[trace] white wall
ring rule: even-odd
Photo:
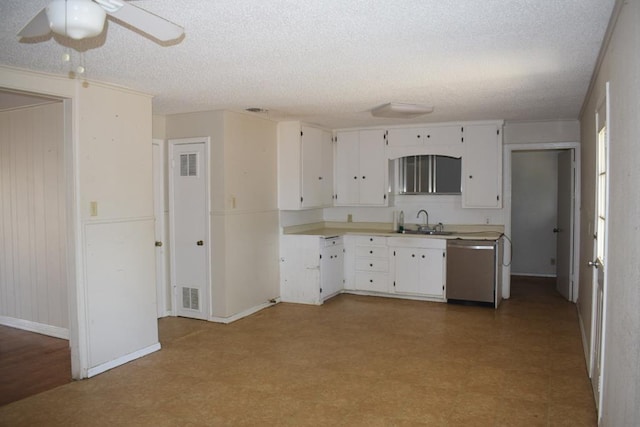
[[[64,166],[64,110],[62,101],[47,105],[0,112],[0,323],[18,327],[62,338],[69,338],[69,315],[67,285],[66,177]]]
[[[536,121],[506,122],[504,128],[504,144],[531,143],[562,142],[575,142],[580,140],[580,122],[577,120],[551,120],[547,121]]]
[[[606,81],[611,81],[611,113],[608,126],[610,137],[610,174],[609,249],[607,264],[608,286],[605,332],[603,403],[601,409],[603,426],[637,425],[640,415],[640,340],[637,335],[640,330],[640,271],[638,260],[640,256],[640,167],[640,78],[640,33],[638,24],[640,20],[640,0],[617,1],[621,10],[591,92],[588,97],[581,120],[583,151],[582,186],[581,269],[579,308],[588,339],[591,331],[592,268],[586,267],[587,261],[593,259],[592,234],[594,218],[595,168],[596,137],[595,130],[595,112],[599,102],[603,99]]]
[[[0,66],[0,80],[4,88],[64,98],[66,196],[69,254],[67,279],[69,286],[69,330],[72,360],[72,373],[75,379],[90,376],[160,348],[157,332],[155,293],[155,269],[153,253],[153,218],[151,160],[151,96],[95,82],[86,87],[79,81],[57,76]],[[98,201],[98,216],[89,215],[89,201]],[[132,254],[125,260],[125,253]]]
[[[152,178],[151,121],[151,100],[149,96],[94,83],[78,91],[80,124],[78,143],[79,207],[85,257],[85,280],[89,345],[89,375],[99,373],[111,364],[123,362],[133,355],[159,349],[156,315],[153,193]],[[91,216],[90,202],[97,202],[97,216]]]
[[[262,305],[279,295],[278,225],[276,156],[277,130],[276,123],[262,118],[246,114],[218,111],[171,115],[166,117],[166,134],[168,139],[207,136],[211,138],[210,168],[211,172],[211,257],[211,318],[217,320],[223,320],[244,313]]]
[[[557,192],[558,152],[551,150],[546,151],[538,151],[512,152],[512,237],[513,246],[511,270],[512,274],[543,276],[556,276],[556,265],[551,263],[551,259],[556,259],[556,234],[552,231],[557,225]]]

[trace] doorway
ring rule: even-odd
[[[169,175],[170,221],[170,250],[172,287],[173,315],[208,320],[210,316],[210,252],[211,244],[209,228],[209,215],[210,211],[208,154],[209,150],[209,138],[169,139],[169,162],[171,171]]]
[[[534,143],[505,145],[505,233],[512,237],[512,265],[505,271],[503,292],[510,297],[510,274],[518,275],[556,278],[558,292],[569,301],[576,302],[578,297],[578,272],[577,267],[579,252],[579,184],[580,148],[578,143]]]
[[[16,341],[30,341],[29,337],[49,343],[54,342],[57,349],[62,349],[55,360],[50,360],[54,376],[71,381],[72,375],[79,378],[77,367],[78,353],[77,330],[73,317],[75,298],[73,226],[73,168],[71,142],[71,99],[0,89],[0,104],[4,106],[0,114],[0,249],[0,324],[16,329],[3,335],[0,346],[11,351],[11,344],[7,337],[14,337]],[[21,367],[39,368],[29,364],[28,357],[16,356]],[[35,383],[46,383],[42,379],[32,378]],[[14,354],[3,354],[4,359]],[[29,347],[20,345],[16,349]],[[47,360],[46,354],[40,359]]]

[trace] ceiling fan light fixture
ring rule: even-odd
[[[103,31],[106,14],[105,10],[97,4],[90,0],[53,0],[46,8],[46,14],[49,21],[49,25],[52,31],[58,34],[64,35],[76,40],[98,36]]]
[[[416,104],[398,103],[391,102],[374,108],[371,111],[372,116],[376,117],[393,118],[412,118],[433,112],[433,107]]]

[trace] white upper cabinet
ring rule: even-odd
[[[497,124],[464,125],[463,132],[462,181],[462,208],[502,208],[502,135],[501,126]]]
[[[354,131],[337,131],[336,152],[336,198],[335,205],[340,206],[387,206],[387,188],[388,164],[385,152],[385,130],[356,130]]]
[[[424,145],[453,145],[461,143],[462,131],[461,125],[449,125],[447,126],[435,126],[415,128],[394,128],[388,130],[388,143],[389,147],[404,147]]]
[[[297,122],[279,122],[278,127],[278,205],[281,210],[294,210],[332,206],[333,174],[333,146],[330,132],[320,128],[305,125]]]

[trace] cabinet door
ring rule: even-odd
[[[301,204],[303,208],[319,207],[323,205],[323,174],[324,172],[322,163],[323,147],[323,135],[324,131],[316,128],[302,126],[301,138],[302,174],[302,185]]]
[[[422,142],[421,134],[422,128],[395,128],[388,130],[388,145],[391,147],[396,147],[413,146],[420,145]]]
[[[395,249],[395,272],[394,289],[396,293],[420,294],[424,294],[424,287],[420,279],[421,274],[423,269],[420,263],[420,257],[425,250],[417,248],[404,248],[400,247]]]
[[[444,272],[445,264],[444,251],[436,249],[423,249],[420,255],[420,281],[422,284],[422,292],[426,295],[437,297],[444,297]]]
[[[331,132],[322,130],[321,139],[322,150],[321,157],[322,161],[321,186],[321,202],[322,206],[333,206],[333,156],[334,158],[332,136]]]
[[[502,140],[498,126],[490,124],[491,125],[482,125],[464,126],[464,152],[462,160],[463,177],[462,204],[463,208],[502,208],[502,202],[501,198],[502,184]]]
[[[388,162],[385,155],[385,147],[384,130],[368,130],[364,131],[360,131],[359,156],[359,176],[360,180],[359,189],[359,205],[368,205],[385,206],[387,190],[386,185],[388,170]]]
[[[346,131],[337,133],[336,152],[336,205],[357,205],[359,201],[359,188],[360,184],[359,171],[359,159],[360,155],[359,146],[359,131]]]
[[[344,260],[343,245],[335,245],[337,246],[325,247],[322,253],[321,268],[321,294],[323,300],[334,295],[343,289],[343,272]]]
[[[455,126],[437,126],[426,128],[421,131],[421,135],[420,137],[425,144],[430,145],[453,145],[461,143],[462,133],[462,127],[457,125]]]

